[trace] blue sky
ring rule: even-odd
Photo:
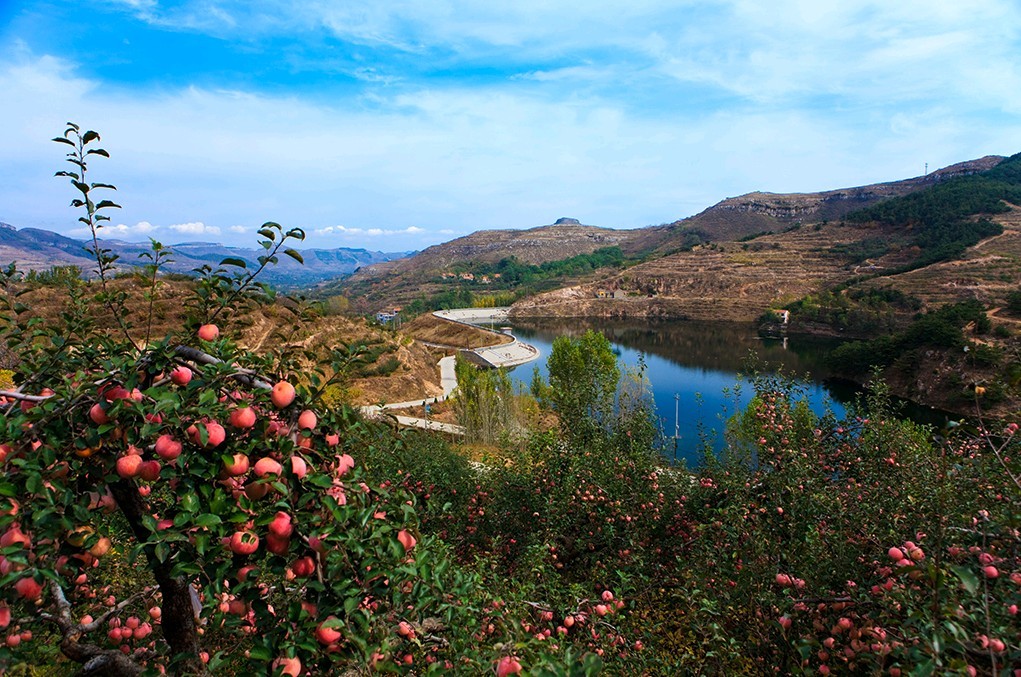
[[[599,227],[629,228],[671,222],[732,196],[754,191],[807,192],[901,179],[965,159],[1021,151],[1021,4],[1013,0],[718,0],[561,2],[557,0],[399,0],[363,2],[332,0],[80,0],[73,2],[0,0],[0,130],[0,221],[77,235],[70,187],[51,176],[61,166],[62,148],[49,141],[70,120],[100,132],[112,159],[93,165],[95,179],[117,184],[120,204],[107,237],[254,244],[256,227],[268,219],[307,230],[306,246],[347,246],[392,251],[417,249],[483,228],[529,228],[570,216]]]

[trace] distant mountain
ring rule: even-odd
[[[482,230],[426,249],[406,258],[364,267],[350,277],[338,282],[336,286],[343,292],[367,307],[381,303],[405,303],[410,299],[437,293],[450,286],[450,277],[478,263],[495,263],[512,257],[524,264],[539,265],[593,252],[599,249],[616,246],[631,252],[641,231],[609,229],[582,224],[575,218],[560,218],[555,223],[524,230]]]
[[[813,193],[780,194],[756,192],[724,200],[696,215],[668,224],[630,230],[621,230],[583,225],[575,219],[563,218],[550,225],[524,230],[482,230],[427,249],[401,260],[364,267],[355,274],[328,286],[368,308],[381,304],[403,304],[415,299],[445,294],[458,289],[484,294],[500,288],[498,284],[482,288],[477,281],[464,282],[449,275],[476,263],[493,263],[513,257],[524,263],[537,265],[589,253],[601,248],[616,246],[631,260],[653,261],[669,255],[691,251],[693,247],[709,242],[724,243],[770,233],[780,233],[805,223],[817,223],[840,219],[852,212],[892,198],[907,195],[955,178],[989,170],[1005,160],[1000,155],[986,157],[956,164],[921,176],[899,181]],[[564,279],[561,284],[575,284],[580,281]]]
[[[987,156],[977,159],[959,163],[916,177],[898,181],[812,193],[779,194],[764,192],[754,192],[726,199],[693,216],[662,226],[650,228],[641,242],[649,247],[665,253],[678,243],[691,241],[687,236],[694,232],[711,241],[731,241],[762,233],[779,232],[799,223],[812,223],[840,219],[852,212],[891,198],[903,196],[954,178],[986,171],[1000,164],[1005,158],[1001,156]]]
[[[408,252],[388,253],[363,249],[343,248],[328,249],[315,248],[300,250],[304,260],[304,266],[286,256],[279,257],[279,263],[263,272],[262,280],[275,285],[287,287],[310,286],[354,272],[360,267],[393,260],[406,256]],[[31,228],[18,229],[8,224],[0,223],[0,263],[16,262],[21,269],[45,269],[55,266],[77,265],[87,272],[94,267],[94,261],[84,250],[91,243],[66,237],[50,231]],[[229,247],[215,243],[189,242],[171,246],[173,261],[166,266],[166,272],[191,274],[193,270],[207,264],[215,267],[225,257],[243,258],[251,266],[257,266],[257,257],[264,253],[263,249]],[[118,265],[126,266],[141,265],[148,261],[138,258],[142,252],[149,251],[149,245],[115,240],[101,240],[101,245],[110,249],[120,256]]]
[[[804,195],[776,195],[757,193],[726,200],[698,215],[672,225],[651,230],[663,255],[650,255],[643,263],[579,284],[526,298],[513,305],[512,317],[624,317],[753,320],[771,308],[797,307],[792,323],[830,312],[804,310],[823,296],[833,299],[834,326],[854,331],[846,317],[855,297],[879,304],[895,298],[916,299],[922,308],[937,307],[943,303],[977,299],[988,305],[1002,305],[1021,282],[1021,269],[1015,263],[1021,255],[1021,156],[987,157],[906,181]],[[671,250],[671,240],[697,229],[706,240],[702,245]],[[907,317],[918,309],[907,304]]]

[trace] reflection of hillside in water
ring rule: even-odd
[[[826,353],[840,343],[833,340],[794,337],[788,340],[786,350],[781,340],[763,340],[757,337],[754,327],[748,324],[683,321],[637,323],[633,321],[621,322],[602,320],[547,320],[532,322],[515,319],[515,332],[523,341],[534,335],[551,342],[558,335],[579,335],[590,329],[601,331],[613,342],[631,349],[658,356],[683,366],[717,371],[736,372],[749,370],[749,365],[760,369],[773,371],[780,367],[787,375],[802,376],[809,374],[819,381],[829,375],[824,363]]]

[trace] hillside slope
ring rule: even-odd
[[[286,298],[278,297],[276,301],[251,308],[222,326],[224,331],[246,349],[262,354],[286,350],[324,354],[339,346],[365,346],[362,359],[352,364],[344,390],[335,392],[332,397],[346,398],[357,405],[404,401],[443,394],[437,362],[444,353],[431,350],[403,335],[372,326],[361,319],[307,312],[298,315],[298,307]],[[153,336],[161,337],[181,332],[188,322],[189,304],[195,301],[190,281],[166,280],[160,283],[153,308]],[[17,300],[28,307],[27,316],[40,318],[49,323],[60,323],[60,314],[69,308],[68,288],[63,284],[22,283],[7,291],[20,294]],[[143,339],[148,307],[142,298],[137,278],[122,275],[111,283],[112,289],[128,292],[127,316],[134,325],[133,334],[137,341]],[[101,289],[97,281],[79,281],[75,289],[86,300],[88,319],[114,331],[114,319],[105,306],[91,302],[91,296]],[[5,351],[0,344],[0,369],[11,367],[19,356]]]
[[[795,193],[785,194],[754,192],[724,200],[693,216],[652,230],[646,243],[661,252],[670,250],[684,233],[697,232],[712,241],[731,241],[762,233],[779,232],[794,225],[840,219],[852,212],[888,199],[909,194],[957,177],[966,176],[992,169],[1005,159],[1001,156],[986,156],[978,159],[962,162],[916,177],[898,181],[812,193]]]
[[[955,166],[954,172],[920,190],[847,214],[846,220],[796,223],[779,232],[744,238],[740,241],[715,242],[646,262],[607,278],[525,299],[513,305],[513,316],[668,317],[752,321],[770,308],[780,308],[806,295],[836,287],[891,288],[920,298],[928,305],[981,296],[991,303],[1003,303],[1008,289],[1021,281],[1016,259],[1018,211],[1003,201],[1021,203],[1021,156],[1008,159],[990,158]],[[815,194],[810,201],[814,206],[800,214],[820,214],[827,194]],[[792,211],[770,216],[789,218]],[[982,172],[973,171],[986,164],[992,167]],[[801,203],[787,195],[788,204]]]
[[[634,244],[641,236],[640,231],[616,230],[580,224],[576,219],[562,218],[553,224],[525,230],[484,230],[438,245],[432,246],[410,257],[364,267],[338,284],[323,286],[321,293],[344,293],[363,309],[370,309],[380,304],[405,304],[412,299],[444,292],[457,282],[457,275],[480,263],[495,263],[511,257],[524,264],[539,265],[594,252],[605,247],[620,247],[626,250],[634,250]],[[471,287],[484,292],[483,283],[472,280]]]
[[[364,267],[347,279],[323,287],[321,294],[346,294],[361,311],[375,310],[384,305],[406,305],[413,300],[447,294],[452,302],[466,302],[475,294],[490,293],[476,281],[465,282],[452,276],[480,263],[493,263],[512,258],[527,264],[542,264],[617,246],[630,262],[645,259],[653,277],[673,265],[694,266],[713,275],[727,264],[713,253],[697,249],[699,244],[731,242],[757,236],[778,233],[807,224],[836,221],[855,210],[874,205],[889,198],[907,195],[953,179],[989,170],[1004,161],[1002,156],[986,156],[905,180],[807,194],[778,194],[755,192],[724,200],[696,215],[670,224],[629,230],[618,230],[585,226],[572,219],[560,219],[555,224],[527,230],[485,230],[438,245],[401,260]],[[750,273],[753,278],[743,283],[709,279],[695,298],[718,299],[723,295],[736,294],[737,300],[729,299],[724,304],[758,308],[763,295],[754,291],[756,285],[771,286],[777,270],[783,270],[782,258],[752,252],[752,258],[765,268],[755,273],[753,264],[731,272]],[[827,230],[823,237],[814,237],[808,248],[823,248],[825,235],[849,246],[866,235],[864,231]],[[811,261],[822,255],[817,252],[810,257],[809,269],[796,272],[784,294],[815,288],[798,280],[815,279]],[[637,311],[668,315],[687,314],[662,297],[653,310]],[[570,290],[543,297],[542,304],[551,304],[553,299],[577,301],[599,286],[600,282],[579,297]],[[561,278],[560,286],[577,284],[620,272],[610,268],[579,279]],[[570,313],[630,312],[596,303],[592,308],[575,307]],[[601,286],[638,292],[638,288],[611,280]],[[657,265],[653,261],[676,254],[682,256],[679,262],[665,261]],[[527,302],[519,306],[535,314],[541,310]],[[748,315],[747,309],[737,312],[742,318]],[[841,276],[836,270],[826,278]],[[770,273],[770,266],[781,266]],[[839,257],[833,261],[839,267]]]

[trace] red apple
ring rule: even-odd
[[[290,677],[299,677],[302,669],[302,665],[300,659],[296,657],[292,658],[282,657],[278,657],[274,662],[272,666],[274,670],[279,669],[283,672],[281,673]]]
[[[255,474],[260,477],[265,477],[269,475],[280,475],[282,471],[282,467],[280,463],[273,459],[268,457],[263,457],[256,462],[254,468]]]
[[[206,448],[215,448],[224,442],[226,436],[224,428],[218,423],[214,421],[206,423],[206,428],[208,436],[208,440]]]
[[[344,454],[336,456],[337,460],[336,472],[337,476],[341,477],[354,467],[355,464],[353,458],[348,454]]]
[[[505,677],[512,674],[519,674],[522,670],[522,666],[515,657],[509,656],[504,656],[498,662],[496,671],[497,677]]]
[[[159,437],[155,444],[155,450],[156,454],[166,461],[172,461],[179,457],[182,452],[183,445],[170,434],[164,434]]]
[[[295,455],[290,458],[291,471],[298,479],[302,479],[306,476],[308,469],[306,461],[300,456]]]
[[[343,635],[336,627],[337,618],[334,616],[330,616],[318,626],[315,634],[317,639],[321,644],[330,645],[339,641]],[[328,623],[331,627],[326,627]]]
[[[37,599],[41,596],[42,586],[31,577],[25,577],[18,580],[14,586],[15,590],[20,597],[29,601],[33,601]]]
[[[192,378],[193,372],[189,367],[181,365],[175,368],[170,374],[170,378],[173,383],[179,386],[184,386],[188,384]]]
[[[156,481],[158,479],[161,468],[159,461],[151,460],[142,463],[139,468],[138,475],[143,481],[150,482]]]
[[[232,552],[241,555],[249,555],[253,553],[258,549],[259,543],[259,539],[257,535],[250,531],[237,531],[230,538],[229,546]]]
[[[249,469],[249,460],[247,456],[242,453],[237,453],[233,455],[231,462],[224,464],[224,469],[229,476],[235,477],[246,474]]]
[[[100,403],[96,403],[89,409],[89,415],[91,420],[98,425],[102,425],[108,423],[110,420],[104,409],[102,407]]]
[[[298,416],[298,428],[302,430],[312,430],[316,427],[318,420],[316,413],[311,410],[305,410]]]
[[[118,458],[116,462],[116,471],[119,476],[126,479],[137,476],[144,461],[139,455],[131,454],[127,454]]]
[[[315,562],[311,557],[306,556],[297,559],[292,566],[292,570],[297,577],[304,578],[311,576],[315,570]]]
[[[197,330],[198,338],[204,341],[215,341],[219,336],[219,328],[214,324],[204,324]]]
[[[273,521],[269,524],[268,529],[269,533],[280,538],[285,539],[290,537],[293,531],[292,517],[287,513],[279,510],[274,517]]]
[[[229,419],[230,426],[240,429],[245,429],[253,427],[256,421],[256,411],[251,407],[240,407],[232,410]]]
[[[282,409],[288,406],[294,401],[296,394],[295,387],[286,381],[281,381],[273,386],[271,394],[271,400],[275,408]]]
[[[270,488],[268,484],[260,482],[253,482],[245,485],[245,493],[248,498],[252,500],[258,500],[266,496]]]
[[[283,556],[286,555],[289,549],[290,539],[277,536],[269,532],[266,537],[267,550],[274,554]]]

